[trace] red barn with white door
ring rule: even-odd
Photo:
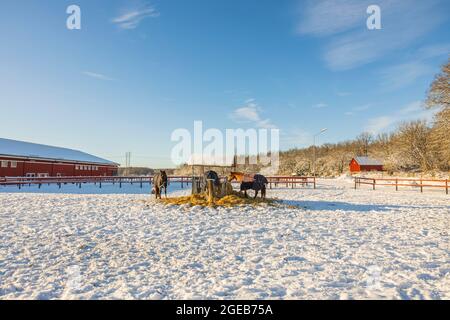
[[[117,175],[119,165],[111,161],[101,158],[76,150],[45,145],[7,139],[0,138],[0,177],[16,177],[21,176],[35,177],[58,176],[110,176]]]

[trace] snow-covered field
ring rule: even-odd
[[[156,202],[137,186],[122,188],[107,186],[101,189],[83,186],[82,192],[65,185],[61,191],[44,186],[39,192],[69,192],[73,193],[28,193],[31,189],[0,188],[0,299],[57,299],[64,298],[87,299],[187,299],[195,298],[284,299],[371,299],[450,299],[450,197],[443,192],[394,191],[390,188],[373,191],[368,188],[353,190],[350,180],[320,180],[318,189],[286,189],[268,190],[268,196],[283,199],[292,206],[269,207],[211,208],[166,207]],[[187,190],[177,190],[171,194],[182,195]]]

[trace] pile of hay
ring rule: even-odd
[[[246,198],[243,194],[233,191],[232,194],[225,196],[221,198],[215,198],[212,203],[209,202],[207,194],[198,194],[187,196],[175,197],[169,198],[165,198],[161,199],[161,202],[172,205],[183,205],[187,204],[191,206],[210,206],[231,207],[245,205],[273,205],[276,201],[272,199],[250,198]]]

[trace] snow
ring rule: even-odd
[[[450,197],[443,192],[394,191],[390,188],[372,190],[365,188],[353,191],[351,181],[344,179],[319,180],[318,189],[268,189],[268,196],[286,199],[285,204],[275,207],[214,208],[163,206],[148,195],[138,193],[136,186],[128,186],[116,192],[103,188],[105,194],[71,194],[69,188],[52,193],[33,192],[9,188],[0,193],[0,299],[226,299],[450,299],[450,251],[449,240]],[[173,190],[172,195],[186,194],[185,190]],[[94,186],[82,186],[86,190],[99,190]]]
[[[77,150],[32,143],[1,138],[0,139],[0,155],[36,158],[53,159],[65,161],[74,161],[94,163],[113,165],[116,165],[116,163]]]

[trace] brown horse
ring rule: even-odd
[[[266,184],[269,182],[265,176],[258,174],[246,174],[238,172],[231,172],[227,178],[228,182],[235,180],[241,183],[240,187],[240,191],[244,191],[245,196],[247,197],[247,190],[254,190],[255,194],[254,198],[256,198],[260,189],[261,191],[261,198],[265,200],[266,192]]]
[[[247,180],[252,181],[253,181],[253,175],[247,174],[245,174],[241,172],[231,172],[228,176],[227,178],[228,182],[235,180],[238,182],[242,182]]]
[[[152,192],[154,191],[156,199],[160,198],[161,200],[161,189],[164,188],[165,196],[167,199],[167,188],[168,180],[166,172],[162,170],[162,171],[156,174],[153,178],[153,182],[154,186]]]

